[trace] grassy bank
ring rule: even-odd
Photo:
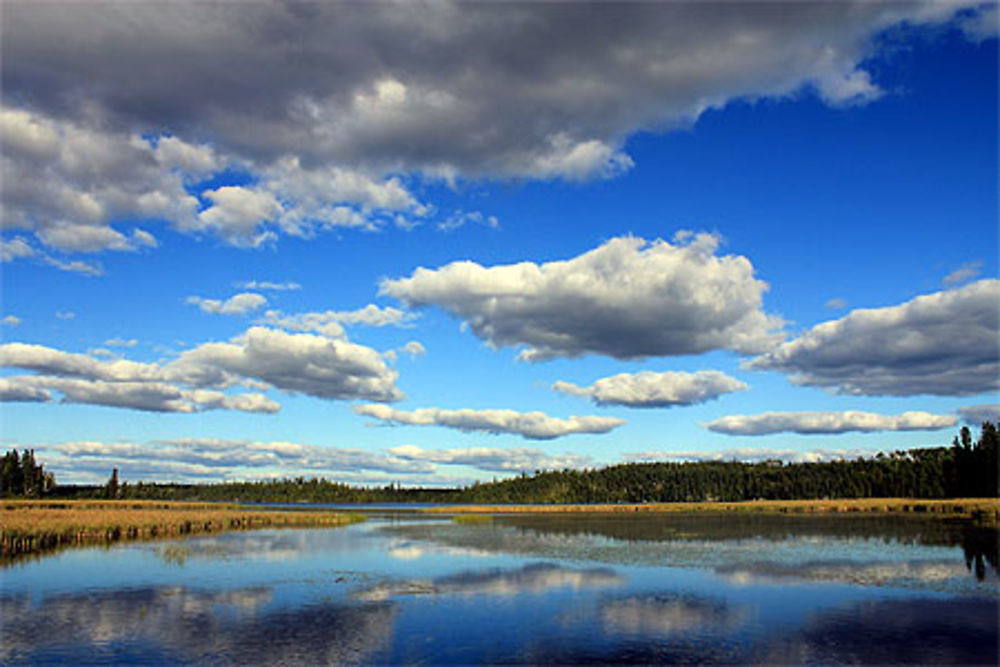
[[[622,513],[634,512],[655,513],[699,513],[704,512],[801,514],[812,513],[854,513],[917,514],[957,518],[977,519],[995,523],[1000,519],[1000,498],[971,498],[935,500],[896,498],[875,499],[810,500],[770,501],[624,504],[471,505],[432,507],[420,510],[429,513],[449,513],[463,515],[513,513]]]
[[[246,506],[221,504],[147,501],[24,501],[10,500],[3,502],[0,514],[0,556],[5,558],[56,549],[64,546],[109,543],[121,540],[173,537],[237,530],[280,527],[326,527],[339,526],[362,520],[361,515],[307,510],[259,510]]]

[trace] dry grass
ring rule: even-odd
[[[995,522],[1000,519],[1000,498],[971,498],[936,500],[896,498],[873,499],[809,500],[675,503],[530,505],[470,505],[431,507],[420,510],[428,513],[481,514],[524,513],[612,513],[635,512],[655,513],[740,512],[797,514],[814,513],[877,513],[892,514],[913,513],[952,517],[977,518]]]
[[[226,504],[141,501],[4,501],[0,515],[0,555],[7,557],[57,548],[61,546],[111,542],[124,539],[144,539],[271,527],[326,527],[343,525],[360,520],[361,516],[323,511],[291,510],[286,511],[262,510],[244,506]]]

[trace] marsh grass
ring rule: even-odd
[[[878,498],[874,499],[803,500],[724,502],[608,504],[459,505],[423,508],[421,512],[457,514],[455,521],[467,522],[470,515],[482,515],[520,513],[702,513],[707,512],[793,514],[853,513],[899,514],[917,514],[955,518],[975,519],[987,523],[996,523],[1000,518],[1000,498],[969,498],[936,500],[896,498]]]
[[[461,514],[453,517],[452,520],[454,523],[465,524],[473,524],[492,523],[494,517],[490,514]]]
[[[331,527],[349,524],[363,519],[362,515],[305,510],[264,510],[232,504],[137,501],[8,501],[3,502],[0,514],[0,556],[7,559],[20,555],[52,550],[69,545],[99,544],[134,539],[150,539],[263,528],[294,527]]]

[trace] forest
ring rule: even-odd
[[[784,463],[778,460],[753,463],[732,461],[627,463],[589,470],[540,471],[490,483],[478,483],[459,489],[384,487],[357,487],[321,478],[302,478],[205,484],[119,483],[116,469],[105,486],[58,486],[29,455],[33,479],[49,480],[26,484],[24,471],[8,478],[8,462],[20,460],[15,450],[4,457],[2,493],[6,496],[38,495],[67,498],[118,498],[172,500],[218,500],[252,502],[385,503],[616,503],[818,499],[902,497],[915,498],[998,497],[998,425],[985,422],[977,438],[964,426],[950,447],[921,448],[879,454],[873,457],[810,463]]]

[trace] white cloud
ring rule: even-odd
[[[838,297],[835,297],[828,300],[825,304],[827,308],[834,309],[842,309],[847,307],[848,303],[846,299]]]
[[[5,379],[5,391],[0,393],[1,400],[29,400],[24,398],[10,398],[17,395],[36,396],[30,400],[46,401],[52,400],[51,390],[62,394],[61,402],[133,409],[142,411],[192,413],[216,409],[224,409],[273,414],[280,409],[279,404],[260,394],[247,394],[227,395],[217,391],[189,390],[161,381],[139,381],[91,379],[42,375],[29,376],[10,376]]]
[[[161,137],[155,154],[164,168],[198,170],[213,168],[217,154],[235,154],[267,165],[298,155],[306,165],[364,167],[378,173],[420,172],[436,177],[498,176],[578,179],[614,175],[632,165],[622,146],[636,131],[662,131],[689,124],[703,113],[737,100],[783,97],[814,89],[826,103],[837,106],[869,102],[882,94],[865,68],[883,31],[897,25],[939,25],[957,16],[974,39],[995,33],[995,13],[989,3],[969,2],[726,4],[682,3],[547,4],[501,5],[444,2],[427,6],[254,4],[250,6],[182,6],[169,3],[132,4],[11,5],[3,24],[5,95],[59,117],[85,109],[114,127],[183,129],[215,140],[211,149],[186,139],[183,150]],[[43,127],[27,127],[16,140],[40,162],[59,153],[59,136]],[[288,35],[294,35],[294,48],[284,48]]]
[[[942,280],[942,284],[947,287],[952,287],[968,281],[976,277],[980,274],[982,267],[982,261],[966,262],[958,268],[946,275]]]
[[[284,210],[281,204],[272,193],[242,186],[223,186],[214,190],[206,191],[202,194],[211,202],[211,206],[199,213],[196,221],[181,227],[185,230],[196,231],[208,230],[213,232],[231,244],[238,247],[258,247],[265,243],[276,239],[274,233],[260,229],[267,223],[275,221]]]
[[[171,474],[196,472],[199,476],[220,479],[315,475],[342,479],[352,473],[386,473],[409,476],[430,474],[436,470],[431,462],[402,458],[391,454],[374,452],[353,448],[329,447],[297,442],[211,439],[174,439],[147,443],[108,443],[96,441],[74,441],[39,447],[65,457],[67,466],[93,465],[106,470],[113,466],[120,468],[123,476],[135,477],[141,471],[152,472],[154,477],[171,480]],[[160,474],[151,468],[151,464],[162,466]]]
[[[83,260],[63,260],[41,252],[39,255],[43,262],[60,270],[93,277],[103,275],[104,271],[100,263],[81,261]]]
[[[257,293],[245,292],[235,295],[224,301],[213,299],[207,299],[196,296],[191,296],[186,299],[186,303],[197,305],[204,313],[228,315],[245,315],[267,304],[267,298]]]
[[[70,320],[75,319],[76,316],[74,312],[70,311],[57,311],[54,315],[56,319],[66,320]]]
[[[32,257],[36,254],[36,250],[30,246],[30,244],[21,237],[16,237],[9,239],[0,239],[0,261],[6,262],[10,262],[20,258]]]
[[[279,404],[260,393],[223,393],[237,386],[264,389],[276,388],[291,393],[302,393],[325,399],[400,400],[403,396],[395,386],[396,372],[388,366],[376,350],[349,342],[304,334],[296,335],[255,326],[227,343],[206,343],[185,351],[168,364],[143,363],[122,359],[100,360],[91,356],[66,352],[43,346],[15,343],[0,345],[0,366],[35,371],[39,375],[7,377],[9,394],[54,390],[63,394],[63,401],[167,412],[194,412],[210,409],[224,409],[268,413],[278,412]]]
[[[6,228],[30,230],[46,246],[67,252],[93,252],[103,250],[132,251],[157,244],[152,235],[142,229],[132,229],[128,235],[111,225],[121,219],[161,219],[184,221],[193,217],[198,201],[184,190],[184,177],[160,163],[156,151],[137,135],[106,130],[56,118],[39,112],[3,106],[0,110],[0,135],[3,149],[0,159]],[[54,265],[72,270],[72,264],[60,266],[61,260],[52,260]],[[178,147],[188,145],[173,139]]]
[[[158,365],[124,360],[100,361],[82,354],[70,353],[43,346],[16,342],[0,345],[0,366],[18,368],[35,371],[40,374],[112,381],[135,382],[155,381],[165,379]]]
[[[457,210],[446,218],[437,223],[436,227],[440,231],[450,232],[460,228],[468,224],[474,224],[484,226],[493,229],[499,228],[499,219],[495,216],[488,216],[478,211],[467,212],[462,210]]]
[[[623,359],[700,353],[716,349],[730,349],[743,353],[763,351],[781,340],[781,319],[766,315],[761,309],[766,283],[755,278],[752,264],[744,256],[715,256],[719,241],[716,235],[677,233],[674,244],[661,240],[649,242],[633,237],[618,238],[573,259],[537,264],[529,262],[487,268],[470,261],[455,262],[435,270],[419,268],[408,278],[381,281],[380,292],[398,298],[411,307],[439,306],[464,321],[477,336],[494,346],[526,346],[519,358],[533,361],[597,353]]]
[[[697,404],[712,400],[724,394],[749,389],[746,384],[718,371],[699,371],[694,373],[641,371],[637,373],[624,373],[600,379],[585,388],[562,380],[551,385],[553,390],[572,395],[588,397],[600,405],[619,405],[641,408],[666,407]]]
[[[471,448],[426,450],[412,445],[405,445],[391,448],[387,450],[393,455],[406,460],[425,461],[449,465],[467,465],[484,471],[497,472],[533,472],[537,470],[560,470],[570,468],[578,469],[591,465],[592,459],[588,456],[566,453],[559,455],[551,455],[535,449],[521,448],[504,449],[479,447]]]
[[[18,382],[16,378],[5,377],[0,379],[0,402],[46,402],[50,401],[52,397],[51,393],[40,387],[28,385]]]
[[[763,435],[790,432],[807,435],[816,434],[835,434],[853,432],[937,430],[954,426],[958,421],[956,417],[948,415],[939,415],[918,411],[909,411],[897,416],[858,411],[838,412],[769,412],[757,415],[730,415],[709,422],[704,426],[712,431],[729,435]]]
[[[330,311],[287,314],[277,310],[267,311],[262,321],[269,325],[295,331],[319,333],[331,337],[344,337],[343,325],[362,325],[376,327],[390,326],[405,327],[420,316],[392,307],[380,307],[372,303],[362,308],[351,311]]]
[[[869,458],[875,455],[875,451],[859,449],[842,449],[832,450],[824,449],[803,451],[787,449],[753,448],[733,448],[719,451],[659,451],[627,452],[622,454],[623,460],[627,462],[686,461],[738,461],[754,463],[779,460],[786,463],[808,463],[837,460],[852,460],[860,457]]]
[[[0,319],[0,324],[7,326],[16,326],[20,324],[22,320],[18,317],[13,315],[7,315]]]
[[[118,337],[110,339],[104,341],[104,345],[111,347],[135,347],[138,343],[137,339],[125,339]]]
[[[22,237],[15,237],[8,239],[0,238],[0,262],[10,262],[22,258],[34,258],[40,262],[64,271],[78,273],[91,276],[98,276],[103,274],[103,270],[99,264],[81,261],[69,261],[55,257],[48,253],[38,250]],[[134,236],[138,234],[140,230],[136,230]]]
[[[394,386],[398,374],[387,365],[376,350],[343,340],[308,334],[294,334],[262,327],[252,327],[229,343],[206,343],[181,353],[177,360],[167,365],[163,370],[170,376],[193,385],[222,387],[234,385],[239,379],[252,378],[289,392],[300,393],[326,399],[389,401],[401,400],[404,395]]]
[[[280,282],[262,281],[252,280],[237,284],[237,287],[248,290],[294,291],[301,290],[301,284],[291,281]]]
[[[989,421],[995,424],[1000,423],[1000,404],[984,404],[959,408],[957,412],[965,423],[978,427],[985,422]]]
[[[542,412],[519,412],[512,410],[498,409],[488,410],[423,408],[412,411],[402,411],[383,405],[360,405],[354,407],[355,412],[392,424],[443,426],[467,432],[507,433],[514,434],[530,439],[551,439],[577,433],[599,434],[608,432],[626,422],[619,418],[591,416],[574,416],[564,419],[550,417]]]
[[[788,373],[796,384],[834,388],[841,393],[873,395],[905,395],[928,394],[959,396],[994,391],[1000,388],[1000,353],[997,342],[1000,337],[1000,280],[979,281],[957,289],[920,296],[900,305],[882,308],[855,310],[842,318],[817,325],[797,338],[749,362],[747,368]]]

